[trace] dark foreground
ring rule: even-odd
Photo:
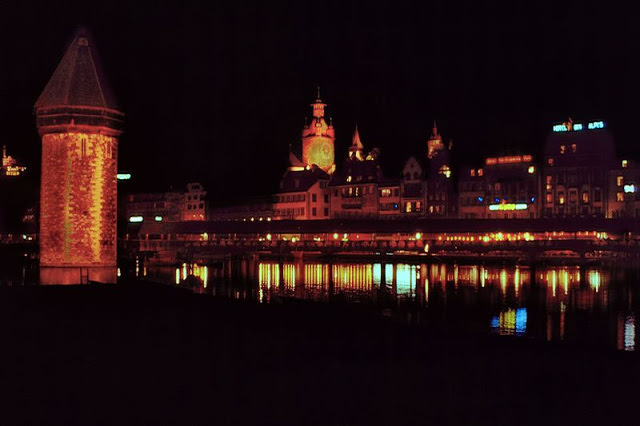
[[[587,347],[544,344],[477,334],[452,323],[426,317],[427,326],[411,326],[382,317],[375,309],[354,305],[293,303],[262,305],[194,295],[175,288],[145,284],[110,286],[1,288],[0,293],[1,373],[3,392],[2,424],[90,424],[94,425],[195,424],[307,424],[338,425],[361,424],[522,424],[639,423],[636,405],[640,366],[637,355]]]

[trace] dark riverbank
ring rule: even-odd
[[[301,303],[263,305],[218,299],[150,283],[113,286],[0,288],[0,328],[4,345],[0,355],[7,407],[2,417],[17,419],[6,424],[268,424],[572,424],[602,421],[612,424],[625,420],[635,422],[634,404],[640,368],[637,355],[578,345],[556,345],[482,335],[451,322],[434,326],[410,326],[384,317],[374,308],[356,305]]]

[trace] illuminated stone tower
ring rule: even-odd
[[[334,150],[335,136],[334,129],[331,123],[327,124],[324,115],[324,110],[327,105],[321,100],[319,88],[315,102],[311,105],[313,112],[313,116],[311,122],[305,125],[302,132],[302,161],[305,166],[310,166],[314,164],[329,174],[333,173],[335,169],[335,148]]]
[[[79,30],[35,105],[37,126],[42,140],[42,164],[40,206],[40,280],[42,284],[74,284],[88,281],[116,282],[116,224],[117,190],[116,185],[118,137],[121,133],[124,115],[119,111],[97,63],[96,53],[89,37],[84,31]]]

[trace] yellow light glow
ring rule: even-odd
[[[96,134],[68,132],[46,134],[42,135],[42,159],[40,242],[40,263],[44,266],[113,266],[115,273],[116,255],[116,187],[117,139],[103,134]]]

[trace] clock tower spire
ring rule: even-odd
[[[315,101],[310,105],[312,108],[312,118],[310,122],[303,127],[302,136],[302,161],[305,166],[309,166],[316,165],[326,172],[331,174],[335,169],[335,133],[332,123],[325,120],[325,107],[328,105],[322,101],[320,94],[320,88],[318,87]]]

